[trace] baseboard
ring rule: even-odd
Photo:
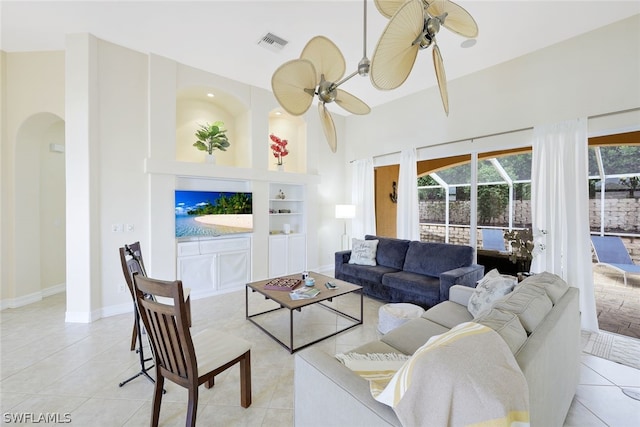
[[[52,286],[30,294],[14,298],[0,301],[0,311],[8,308],[16,308],[31,304],[40,301],[44,298],[66,291],[66,283],[61,284]]]
[[[101,308],[101,317],[109,317],[133,312],[133,302],[128,302],[130,303],[120,304]]]
[[[317,269],[313,270],[318,272],[318,273],[333,277],[334,273],[335,266],[334,264],[328,264],[330,265],[319,266]]]
[[[66,291],[66,283],[62,283],[57,285],[56,285],[46,288],[42,290],[42,294],[43,298],[51,296],[56,294],[61,293]]]

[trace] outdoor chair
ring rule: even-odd
[[[244,340],[217,330],[208,329],[192,336],[188,324],[182,284],[180,280],[170,282],[157,280],[134,274],[133,279],[137,305],[151,344],[155,363],[156,379],[153,398],[151,426],[158,425],[164,382],[165,378],[188,389],[188,405],[186,426],[195,426],[198,400],[198,386],[204,383],[207,388],[214,387],[214,377],[237,363],[240,365],[240,382],[241,406],[246,409],[251,403],[251,390],[250,343]],[[164,304],[158,301],[159,297],[169,298],[173,304]]]
[[[485,229],[481,229],[482,233],[482,249],[489,250],[494,250],[502,252],[506,251],[505,247],[505,243],[502,229]]]
[[[640,274],[640,265],[635,265],[621,238],[617,236],[591,236],[592,245],[599,265],[604,265],[614,269],[623,274],[624,281],[624,285],[627,286],[627,273]]]

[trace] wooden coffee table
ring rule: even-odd
[[[363,320],[363,295],[361,286],[356,285],[314,272],[310,272],[309,276],[315,278],[315,287],[321,292],[316,297],[308,299],[292,300],[288,291],[265,289],[265,286],[271,279],[248,283],[245,289],[246,318],[284,347],[291,353],[362,324]],[[294,348],[293,337],[294,326],[293,317],[294,311],[301,311],[303,307],[307,307],[316,305],[329,310],[353,323],[330,334],[322,336],[310,342]],[[281,309],[289,309],[289,344],[285,343],[256,321],[255,318]],[[326,301],[331,302],[334,298],[359,291],[360,297],[360,309],[359,318],[354,317],[322,302]],[[249,294],[250,290],[261,294],[280,305],[280,307],[249,315]],[[325,287],[325,283],[330,281],[337,285],[338,289],[331,290]],[[290,278],[301,278],[300,274],[283,277]],[[304,287],[302,282],[296,289]]]

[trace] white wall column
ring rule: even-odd
[[[87,323],[99,318],[101,276],[100,247],[99,165],[98,108],[98,63],[97,40],[89,34],[73,34],[66,37],[65,82],[66,153],[66,215],[67,305],[65,321],[70,322]]]

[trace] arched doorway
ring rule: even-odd
[[[66,260],[65,157],[64,153],[65,133],[65,124],[63,119],[51,113],[38,113],[25,120],[18,130],[16,137],[14,172],[15,199],[14,197],[15,285],[14,294],[19,305],[39,300],[45,296],[64,291],[66,278]]]

